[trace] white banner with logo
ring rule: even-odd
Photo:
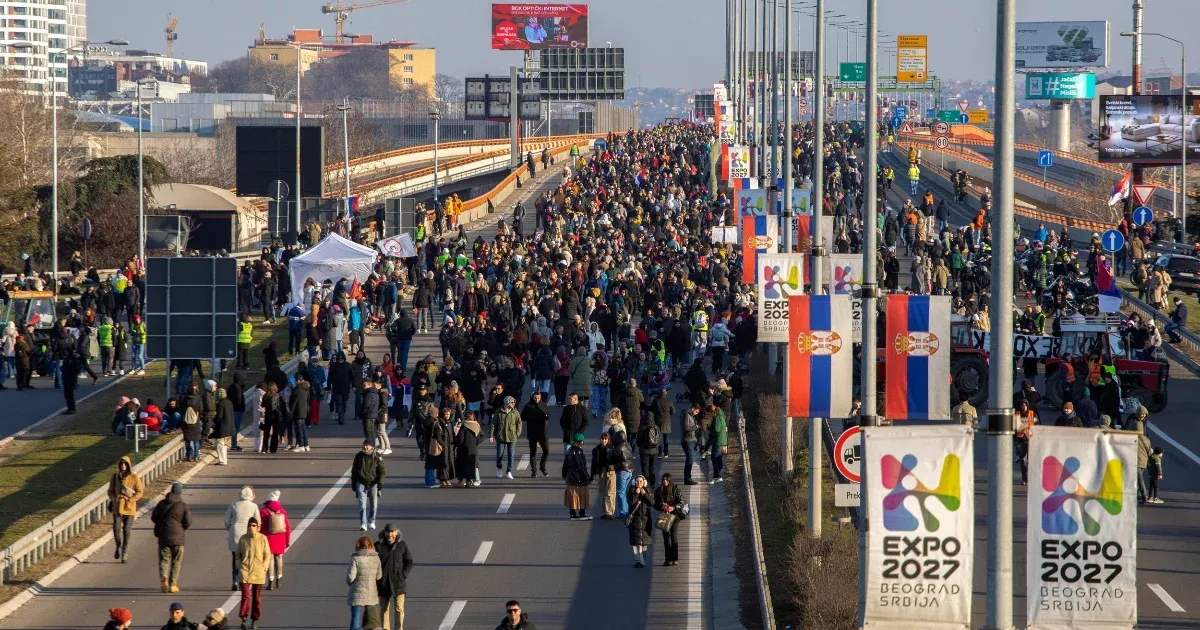
[[[741,179],[751,177],[750,162],[750,147],[746,145],[733,145],[729,150],[729,158],[730,162],[729,171],[729,179]]]
[[[854,297],[860,292],[863,275],[862,267],[863,263],[862,256],[855,254],[832,254],[826,257],[829,262],[826,272],[826,289],[829,294],[840,295],[852,295],[853,325],[853,338],[856,343],[862,343],[862,321],[863,313],[862,309],[863,301],[861,297]]]
[[[1137,435],[1129,432],[1038,425],[1031,429],[1027,513],[1027,614],[1029,630],[1105,629],[1110,630],[1133,628],[1137,621],[1136,561],[1137,499]]]
[[[385,255],[391,257],[401,258],[416,257],[416,251],[410,235],[406,234],[399,234],[376,242],[376,247]]]
[[[788,342],[788,319],[789,305],[788,298],[794,295],[803,295],[803,254],[759,254],[756,275],[758,294],[758,342]]]
[[[971,428],[962,425],[869,427],[863,428],[869,528],[865,627],[893,630],[969,629],[971,619],[974,523],[974,472]]]

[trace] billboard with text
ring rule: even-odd
[[[1190,99],[1185,114],[1182,95],[1101,95],[1100,99],[1099,138],[1099,161],[1108,163],[1175,164],[1180,162],[1185,139],[1194,160],[1200,157],[1200,99]]]
[[[1084,22],[1018,22],[1016,30],[1016,69],[1044,68],[1065,69],[1108,67],[1107,53],[1109,37],[1109,23],[1104,21],[1088,21]]]
[[[537,50],[551,48],[586,48],[588,39],[588,4],[492,4],[492,50]]]

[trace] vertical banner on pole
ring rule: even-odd
[[[756,271],[758,295],[758,341],[763,342],[789,342],[789,297],[803,294],[803,264],[804,256],[800,254],[772,254],[759,254]]]
[[[950,296],[888,295],[887,299],[886,336],[883,344],[886,358],[886,374],[885,417],[893,421],[916,420],[950,420]]]
[[[768,214],[768,190],[755,188],[742,188],[737,191],[737,196],[736,200],[738,211],[738,216],[742,217],[749,216],[763,216]]]
[[[742,243],[742,283],[747,284],[756,284],[758,275],[757,270],[759,255],[774,252],[778,247],[778,217],[749,215],[740,217]]]
[[[728,167],[725,179],[731,183],[733,179],[742,179],[750,177],[750,162],[749,147],[746,145],[734,145],[728,149],[729,160],[728,161]]]
[[[974,472],[971,428],[962,425],[865,427],[863,433],[866,455],[869,528],[865,627],[890,630],[969,629],[971,620],[974,524]]]
[[[854,360],[852,346],[851,304],[849,296],[818,295],[810,296],[797,295],[788,298],[787,340],[788,392],[788,415],[794,417],[840,418],[849,416],[852,402],[852,388],[845,385],[852,381]],[[760,323],[765,319],[760,311]]]
[[[829,262],[829,267],[825,276],[827,294],[836,295],[845,295],[850,296],[852,305],[853,329],[853,341],[861,344],[862,335],[863,299],[857,296],[861,290],[861,285],[863,276],[862,265],[862,256],[855,254],[833,254],[826,257]]]
[[[1029,630],[1101,629],[1110,630],[1133,628],[1137,621],[1136,556],[1137,506],[1136,499],[1137,433],[1045,426],[1031,428],[1029,460],[1030,476],[1027,507],[1027,613]]]

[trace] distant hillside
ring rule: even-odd
[[[635,108],[640,122],[643,127],[652,127],[671,117],[686,118],[691,112],[693,101],[693,96],[702,90],[696,89],[655,88],[641,87],[626,90],[625,101],[621,105]]]

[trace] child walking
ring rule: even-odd
[[[1163,478],[1162,469],[1162,463],[1163,449],[1160,447],[1155,447],[1148,460],[1147,474],[1149,478],[1148,499],[1148,503],[1163,504],[1162,500],[1158,498],[1159,480]]]

